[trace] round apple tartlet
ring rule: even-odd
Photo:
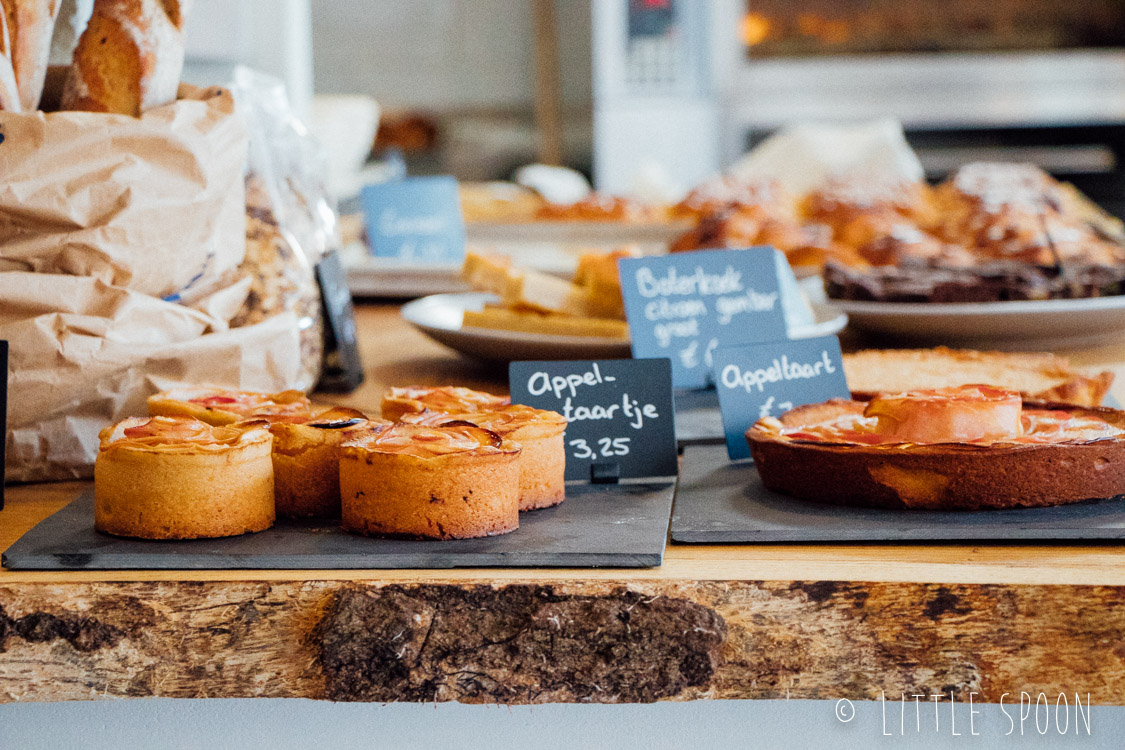
[[[340,514],[340,482],[339,459],[341,445],[347,440],[385,429],[391,424],[380,420],[368,420],[363,413],[353,409],[336,407],[301,422],[271,422],[269,429],[274,438],[272,454],[274,477],[276,511],[279,516],[290,518],[338,518]]]
[[[520,468],[520,511],[528,511],[557,505],[565,499],[565,476],[566,456],[564,438],[567,420],[557,412],[514,404],[484,413],[453,415],[431,412],[403,416],[404,420],[420,424],[439,425],[460,422],[470,423],[496,433],[505,439],[518,443],[522,449],[518,460]]]
[[[100,432],[100,448],[95,464],[95,528],[108,534],[149,539],[187,539],[231,536],[268,529],[275,518],[271,448],[272,438],[264,422],[248,422],[235,426],[214,427],[193,418],[156,416],[149,418],[129,418]]]
[[[340,451],[341,518],[344,529],[364,535],[422,539],[451,539],[489,536],[515,531],[519,522],[519,445],[485,429],[467,423],[437,427],[401,424],[346,441]]]
[[[973,510],[1052,506],[1125,495],[1125,411],[1023,400],[1016,392],[985,386],[972,385],[943,389],[879,395],[869,403],[838,399],[794,409],[777,418],[760,419],[746,434],[757,469],[766,488],[803,499],[843,505],[934,510]]]

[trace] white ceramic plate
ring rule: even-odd
[[[502,361],[628,358],[631,354],[629,341],[592,337],[558,336],[474,328],[462,328],[463,313],[467,310],[480,310],[486,302],[497,301],[495,296],[485,293],[433,294],[406,304],[402,309],[403,318],[435,340],[465,354],[482,359]],[[847,316],[826,305],[812,304],[815,324],[790,332],[794,338],[809,338],[837,334],[847,324]]]
[[[974,303],[912,303],[833,301],[832,305],[847,313],[853,327],[901,341],[927,345],[940,344],[1013,350],[1054,350],[1094,346],[1120,339],[1125,333],[1125,295],[1087,299]]]

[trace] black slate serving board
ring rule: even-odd
[[[30,530],[2,555],[2,564],[9,569],[67,570],[159,569],[365,569],[493,567],[653,567],[662,562],[675,484],[669,479],[607,485],[567,484],[567,501],[556,507],[521,514],[519,530],[509,534],[481,539],[441,541],[412,541],[366,538],[343,532],[336,523],[281,522],[265,532],[221,539],[159,542],[118,538],[99,533],[93,527],[93,490],[86,490],[71,503]]]
[[[671,540],[682,543],[975,541],[1125,540],[1125,499],[1099,500],[1059,507],[968,512],[900,511],[829,506],[796,499],[766,490],[751,460],[730,463],[724,446],[688,446],[684,451],[671,528]]]

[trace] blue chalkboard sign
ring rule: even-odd
[[[745,432],[757,419],[778,415],[797,406],[825,401],[834,397],[851,398],[844,373],[840,345],[836,336],[718,349],[714,354],[714,377],[717,389],[729,456],[732,460],[750,456]]]
[[[670,367],[667,358],[585,361],[528,361],[511,363],[509,373],[511,402],[559,412],[569,420],[565,437],[567,452],[566,475],[567,480],[589,480],[670,476],[677,474],[677,448],[674,427],[674,408]]]
[[[457,180],[447,176],[409,178],[364,186],[361,197],[369,246],[374,256],[418,263],[458,263],[463,260],[465,251],[465,229],[460,203]]]
[[[674,385],[678,388],[701,388],[709,385],[713,352],[720,347],[787,339],[785,304],[779,282],[779,270],[784,263],[775,249],[762,247],[739,250],[714,250],[621,260],[619,267],[634,357],[667,357],[671,359]]]

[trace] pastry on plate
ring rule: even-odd
[[[399,421],[404,414],[418,414],[427,410],[457,414],[491,410],[509,404],[511,400],[506,396],[501,396],[457,386],[440,386],[432,387],[416,386],[390,387],[383,395],[381,408],[383,420]]]
[[[729,176],[718,176],[701,183],[691,190],[670,212],[673,217],[699,219],[725,208],[732,208],[761,217],[769,217],[796,221],[796,202],[778,181],[767,179],[745,180]]]
[[[522,449],[518,460],[520,469],[519,510],[526,511],[557,505],[565,499],[565,470],[566,456],[564,438],[567,421],[560,413],[513,404],[485,413],[454,415],[428,413],[403,417],[417,423],[435,425],[469,423],[496,433],[504,439],[518,443]]]
[[[190,416],[212,425],[221,426],[256,417],[266,418],[272,422],[289,420],[302,421],[311,417],[311,403],[304,393],[294,390],[271,394],[214,388],[184,388],[166,391],[152,395],[146,400],[150,416]]]
[[[769,489],[803,499],[842,505],[933,510],[976,510],[1052,506],[1125,495],[1125,412],[1101,407],[1088,407],[1022,400],[1018,392],[988,386],[970,385],[953,388],[880,395],[868,403],[838,399],[790,410],[778,418],[762,418],[747,431],[747,439],[763,484]]]
[[[1075,370],[1066,358],[1049,353],[1012,353],[953,349],[938,347],[933,349],[865,350],[843,355],[843,362],[849,388],[856,400],[869,400],[879,393],[943,388],[980,383],[1018,391],[1024,398],[1092,406],[1101,404],[1114,380],[1114,373],[1106,371],[1090,375]]]
[[[186,539],[231,536],[268,529],[273,523],[275,514],[270,432],[265,422],[247,422],[237,425],[215,427],[190,417],[155,416],[148,418],[129,418],[100,432],[100,447],[95,464],[95,528],[108,534],[149,539]]]
[[[464,423],[437,427],[401,424],[346,441],[340,451],[341,523],[346,530],[363,535],[418,539],[454,539],[490,536],[514,531],[519,525],[519,446],[488,430]]]
[[[466,310],[463,315],[462,326],[466,328],[478,328],[558,336],[593,337],[607,339],[616,339],[628,342],[628,325],[624,320],[578,317],[540,312],[531,310],[517,310],[487,303],[481,310]]]
[[[668,212],[662,207],[648,204],[632,199],[595,193],[591,193],[586,199],[570,204],[547,203],[538,209],[536,219],[542,221],[574,221],[636,223],[655,223],[665,221]]]
[[[368,420],[363,413],[353,409],[336,407],[301,422],[272,422],[269,427],[274,439],[272,456],[273,462],[276,512],[279,516],[293,518],[338,518],[340,513],[339,452],[343,441],[362,435],[386,429],[391,423],[380,420]]]

